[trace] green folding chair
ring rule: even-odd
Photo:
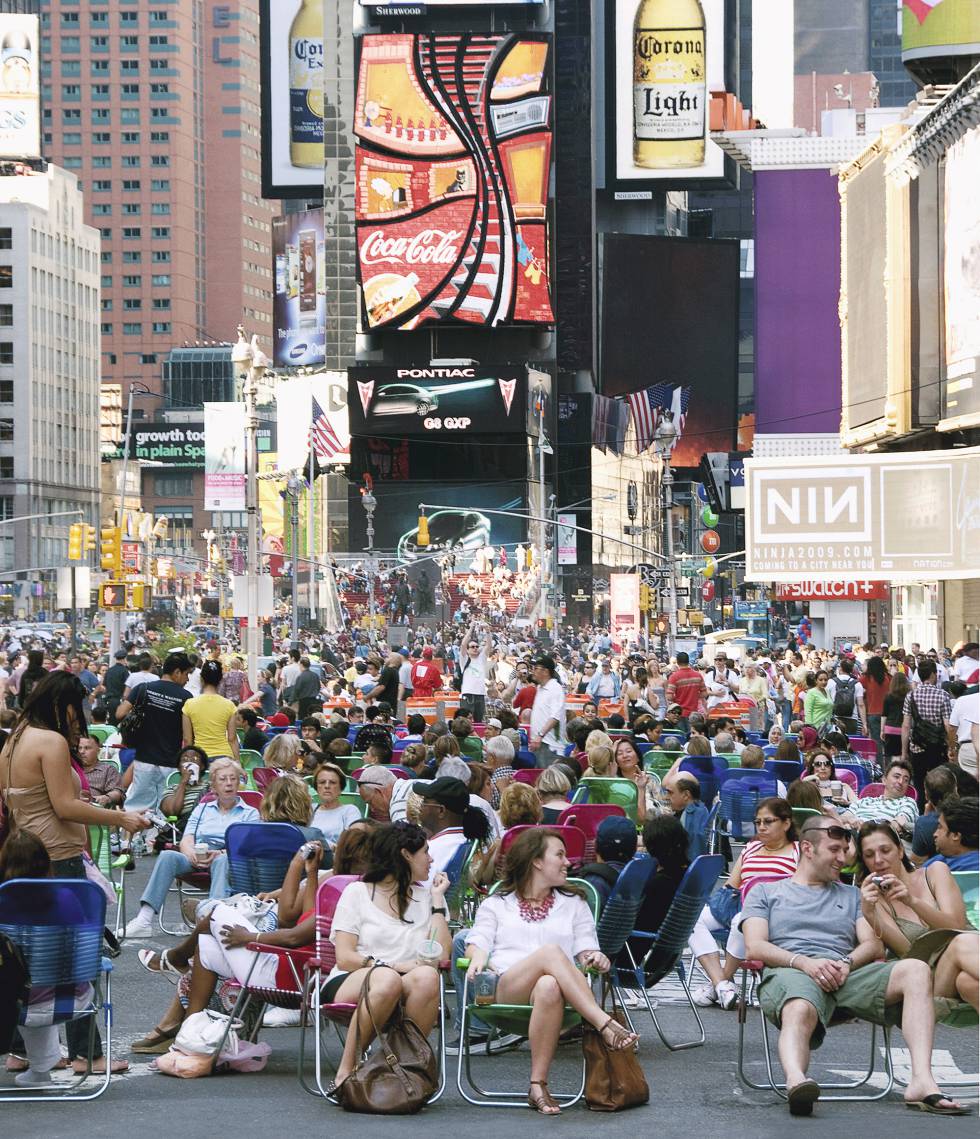
[[[628,817],[635,823],[637,819],[638,791],[637,785],[631,780],[623,778],[610,778],[588,777],[582,779],[577,786],[572,800],[572,804],[588,803],[613,805],[622,807]]]
[[[117,909],[113,932],[118,940],[123,940],[126,924],[125,885],[125,869],[130,856],[124,853],[113,856],[111,846],[111,831],[107,825],[90,824],[88,828],[90,850],[93,862],[111,884],[116,897]]]
[[[527,1088],[498,1090],[487,1089],[477,1083],[472,1070],[472,1058],[469,1039],[469,1023],[473,1016],[478,1016],[483,1023],[501,1034],[512,1034],[524,1037],[528,1036],[532,1006],[499,1004],[477,1005],[470,1003],[469,984],[467,980],[457,998],[462,1001],[462,1013],[457,1064],[457,1088],[461,1096],[473,1106],[527,1107]],[[563,1108],[573,1106],[583,1097],[585,1086],[585,1064],[583,1055],[581,1066],[581,1074],[574,1091],[551,1093]],[[597,920],[600,907],[597,893],[591,885],[583,880],[569,878],[568,883],[583,888],[594,920]],[[567,1005],[562,1018],[562,1032],[581,1024],[581,1016]],[[469,959],[461,958],[458,962],[459,968],[468,969]]]
[[[962,895],[969,922],[975,929],[980,929],[980,872],[972,870],[966,871],[953,871],[952,876]]]
[[[342,805],[351,804],[360,810],[362,818],[368,818],[368,805],[361,795],[359,791],[342,791],[339,797],[339,801]]]

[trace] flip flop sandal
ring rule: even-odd
[[[140,949],[137,955],[138,960],[142,967],[152,974],[164,977],[173,984],[177,984],[184,973],[170,963],[167,949],[158,954],[149,948]],[[157,963],[155,968],[152,963],[155,958]]]
[[[820,1088],[816,1081],[810,1080],[805,1080],[788,1090],[787,1097],[790,1114],[794,1116],[808,1116],[812,1114],[813,1106],[820,1096]]]
[[[940,1115],[954,1116],[970,1114],[971,1109],[955,1103],[949,1097],[939,1093],[933,1093],[916,1101],[906,1101],[905,1106],[910,1109],[916,1109],[928,1113]],[[949,1106],[939,1106],[943,1100],[949,1101]]]
[[[155,1027],[149,1034],[140,1040],[134,1042],[130,1049],[133,1054],[142,1054],[161,1055],[170,1051],[171,1046],[175,1041],[177,1032],[176,1028],[173,1032],[163,1032]]]

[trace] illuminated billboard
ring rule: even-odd
[[[873,454],[808,459],[802,466],[797,459],[746,459],[746,580],[768,582],[863,580],[886,579],[893,583],[974,578],[980,559],[980,448],[928,452]]]
[[[975,0],[902,0],[902,61],[917,70],[917,62],[961,55],[976,56],[980,42],[980,7]]]
[[[352,434],[396,438],[456,437],[467,434],[525,434],[527,425],[527,372],[524,366],[429,366],[399,368],[361,367],[349,369],[348,398],[349,420]]]
[[[271,198],[318,197],[322,194],[324,157],[323,132],[324,89],[323,84],[323,0],[260,0],[261,114],[263,196]]]
[[[355,118],[356,218],[359,275],[366,328],[408,329],[443,322],[489,325],[554,323],[551,299],[548,199],[551,153],[550,36],[523,32],[515,35],[366,35],[359,40]]]
[[[323,211],[319,209],[287,214],[272,220],[272,243],[274,266],[273,320],[274,362],[276,367],[315,366],[324,364],[326,339],[326,304]]]
[[[720,183],[726,179],[726,158],[720,147],[709,138],[709,110],[711,93],[726,90],[726,0],[681,0],[667,17],[663,13],[666,6],[646,0],[606,0],[606,108],[607,188],[622,192],[676,185]]]
[[[980,202],[977,191],[980,181],[980,127],[974,127],[947,150],[945,165],[944,270],[943,307],[945,331],[945,378],[942,395],[942,427],[948,430],[971,426],[980,422]]]
[[[0,14],[0,158],[34,158],[40,155],[39,20],[35,14]]]

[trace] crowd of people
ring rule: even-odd
[[[165,950],[137,949],[141,966],[178,983],[173,998],[132,1051],[168,1054],[186,1017],[207,1008],[229,984],[295,988],[296,972],[248,946],[257,941],[291,951],[314,943],[317,888],[332,875],[351,875],[333,916],[334,967],[324,982],[321,1001],[357,1003],[369,972],[375,1021],[401,1006],[426,1035],[437,1025],[440,960],[469,959],[456,973],[456,1028],[462,991],[491,971],[501,1004],[531,1004],[529,1105],[544,1115],[561,1111],[547,1084],[568,1005],[614,1050],[634,1048],[638,1038],[596,1001],[589,974],[625,969],[646,950],[635,940],[612,962],[602,951],[580,878],[602,907],[633,858],[654,858],[636,929],[658,930],[689,867],[710,849],[724,853],[730,866],[692,929],[689,946],[703,979],[692,991],[697,1004],[730,1011],[739,1001],[737,978],[747,957],[764,962],[758,1000],[776,1025],[792,1114],[810,1114],[821,1089],[808,1075],[809,1058],[838,1008],[880,1023],[901,1024],[912,1062],[905,1100],[931,1113],[956,1114],[963,1108],[941,1092],[930,1069],[934,1022],[978,1010],[978,942],[955,875],[978,870],[978,645],[968,642],[951,652],[866,645],[832,652],[793,642],[783,651],[712,652],[705,659],[623,650],[604,629],[568,635],[546,652],[513,628],[475,619],[463,630],[417,624],[409,644],[394,649],[360,633],[289,647],[250,687],[243,660],[216,643],[160,655],[123,649],[112,662],[31,650],[2,662],[0,782],[8,836],[0,852],[0,878],[91,876],[89,826],[112,828],[131,864],[153,860],[137,911],[125,928],[126,942],[164,937],[162,913],[174,880],[196,873],[205,885],[184,907],[184,934]],[[280,888],[246,913],[231,898],[225,835],[233,823],[291,822],[304,838]],[[87,1021],[68,1023],[66,1058],[52,1033],[25,1028],[6,1060],[20,1087],[48,1087],[58,1066],[86,1069]],[[587,861],[575,856],[562,836],[570,808],[615,782],[625,806],[598,825]],[[355,1068],[373,1023],[360,1006],[334,1076],[339,1087]],[[465,872],[464,886],[488,895],[461,928],[447,897]],[[477,1018],[468,1025],[471,1049],[492,1034]],[[299,1012],[267,1010],[267,1023],[298,1023]],[[256,767],[270,775],[259,794],[251,789]],[[122,721],[137,721],[122,741]]]

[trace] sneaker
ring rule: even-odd
[[[626,1008],[631,1009],[647,1009],[647,1002],[639,990],[628,990],[623,996],[623,1003]],[[648,991],[647,995],[650,1008],[654,1009],[658,1009],[658,1000]]]
[[[738,991],[735,985],[729,981],[722,981],[716,988],[717,1001],[723,1010],[730,1010],[734,1008],[738,1001]]]
[[[520,1043],[525,1038],[515,1034],[498,1034],[491,1037],[471,1033],[469,1037],[469,1050],[471,1054],[482,1055],[487,1053],[489,1040],[489,1052],[494,1053],[511,1048]],[[447,1055],[454,1056],[460,1055],[460,1040],[458,1036],[447,1040],[445,1050]]]
[[[299,1026],[301,1022],[301,1010],[275,1007],[267,1007],[262,1020],[263,1027],[286,1027]]]
[[[128,939],[149,939],[153,934],[153,922],[139,915],[136,916],[126,925],[124,936]]]
[[[53,1082],[50,1071],[35,1071],[32,1067],[14,1076],[14,1084],[20,1088],[40,1088],[51,1087]]]
[[[709,1007],[716,1003],[716,996],[715,987],[709,983],[695,988],[691,991],[691,996],[694,1004],[700,1007]]]

